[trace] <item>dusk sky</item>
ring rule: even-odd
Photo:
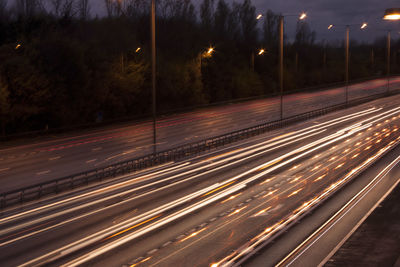
[[[296,14],[302,11],[307,12],[308,16],[307,21],[313,30],[317,31],[317,40],[342,40],[344,36],[344,26],[339,26],[332,30],[328,31],[326,27],[330,24],[342,25],[349,24],[358,24],[364,22],[368,22],[369,26],[367,30],[362,31],[356,26],[352,26],[350,35],[352,39],[360,41],[372,41],[378,36],[385,35],[385,31],[389,29],[393,31],[393,38],[400,38],[400,22],[383,22],[381,19],[386,8],[396,7],[400,7],[399,1],[393,0],[385,0],[381,1],[377,0],[251,0],[257,9],[257,13],[262,13],[269,9],[277,13],[288,14]],[[91,14],[100,16],[105,14],[104,0],[91,0]],[[285,23],[285,33],[289,39],[293,39],[296,22],[296,17],[287,17]],[[201,0],[192,0],[196,7],[200,6]]]
[[[344,37],[344,27],[339,26],[329,32],[326,27],[330,24],[344,25],[345,24],[356,24],[364,22],[370,23],[368,29],[364,31],[359,30],[358,26],[352,26],[350,35],[352,39],[363,41],[372,41],[378,36],[385,35],[385,30],[390,29],[394,31],[392,35],[394,39],[400,37],[400,22],[382,22],[382,17],[386,8],[396,7],[400,7],[399,1],[393,0],[385,0],[381,1],[377,0],[251,0],[257,9],[257,13],[262,13],[269,9],[277,13],[288,14],[295,14],[303,11],[307,12],[308,16],[307,20],[313,30],[317,31],[317,40],[342,40]],[[293,39],[296,22],[296,17],[287,17],[285,25],[285,32],[289,39]],[[93,13],[103,14],[104,10],[104,0],[92,0],[92,9]],[[191,0],[197,7],[201,2],[201,0]]]

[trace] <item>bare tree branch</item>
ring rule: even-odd
[[[79,17],[80,18],[84,20],[88,19],[90,16],[90,9],[89,0],[78,0],[77,5],[77,10]]]

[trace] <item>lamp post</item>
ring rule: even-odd
[[[355,24],[337,25],[331,24],[328,26],[328,30],[330,30],[337,26],[345,26],[345,73],[345,99],[346,107],[348,104],[348,95],[349,75],[349,40],[350,30],[350,26],[359,26],[361,25],[360,29],[365,29],[368,25],[367,23],[364,23],[360,24]]]
[[[400,20],[400,8],[389,8],[391,9],[386,9],[385,12],[383,19],[383,20],[392,21],[396,21]],[[387,93],[389,93],[390,81],[390,62],[391,50],[390,52],[391,46],[391,33],[392,32],[388,31],[387,42],[387,78],[388,82],[387,87]]]
[[[155,41],[156,43],[155,36],[155,0],[151,0],[151,43],[152,65],[152,104],[153,126],[153,150],[154,154],[155,154],[157,150],[156,145],[156,46]]]
[[[279,76],[280,96],[280,118],[282,121],[283,117],[283,93],[284,89],[283,80],[284,76],[283,71],[284,58],[283,60],[284,52],[284,17],[293,16],[300,16],[297,18],[300,20],[304,20],[307,16],[307,14],[303,12],[299,15],[298,14],[294,15],[280,15],[279,20]],[[257,20],[262,18],[262,14],[261,14],[257,16]]]
[[[387,94],[389,94],[390,78],[390,66],[391,48],[391,33],[392,32],[388,31],[387,38]]]

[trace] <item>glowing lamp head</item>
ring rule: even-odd
[[[307,16],[307,14],[306,13],[302,13],[299,18],[300,20],[304,20]]]
[[[258,20],[262,18],[263,16],[264,15],[260,14],[255,18]]]
[[[365,29],[368,25],[367,23],[363,23],[361,26],[361,29]]]
[[[335,25],[331,24],[328,26],[328,30],[332,29],[334,26]]]
[[[135,51],[137,54],[141,49],[141,47],[138,47]]]
[[[211,55],[213,53],[214,49],[213,47],[210,47],[207,52],[207,54]]]
[[[265,49],[260,49],[258,53],[258,55],[263,55],[265,53]]]
[[[383,18],[385,20],[400,20],[400,8],[391,8],[386,10]]]

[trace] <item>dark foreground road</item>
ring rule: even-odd
[[[111,127],[92,131],[77,135],[48,137],[44,140],[0,144],[0,180],[2,184],[0,188],[0,193],[45,181],[66,176],[121,161],[134,158],[152,153],[152,122],[144,122]],[[192,112],[171,116],[161,119],[157,123],[158,140],[157,149],[162,150],[187,143],[249,127],[268,121],[279,119],[279,97],[223,106],[207,108]],[[345,88],[341,87],[321,91],[288,95],[284,97],[284,115],[285,117],[345,102]],[[385,92],[387,88],[387,79],[379,79],[349,86],[349,100]],[[390,91],[400,90],[400,78],[391,78]]]
[[[50,198],[2,212],[0,219],[0,262],[5,266],[79,266],[83,265],[100,266],[226,266],[239,261],[249,253],[320,203],[386,152],[394,148],[400,140],[400,96],[393,96],[295,125],[248,140],[203,156],[178,162],[172,162],[150,170],[117,178],[111,181]]]

